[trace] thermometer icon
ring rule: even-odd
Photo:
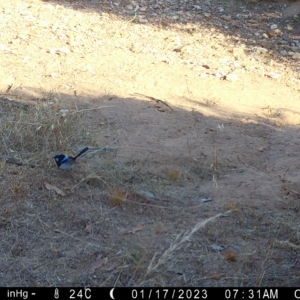
[[[56,287],[55,289],[54,298],[57,299],[59,298],[59,291]]]

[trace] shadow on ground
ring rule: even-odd
[[[219,110],[218,105],[199,99],[199,110],[187,111],[162,101],[142,100],[138,97],[121,98],[117,96],[87,98],[58,93],[49,95],[23,108],[18,101],[12,102],[3,97],[0,103],[1,149],[2,156],[0,172],[0,223],[1,245],[0,281],[2,286],[213,286],[298,286],[298,262],[299,238],[297,232],[299,205],[299,135],[297,127],[278,127],[267,116],[263,124],[253,119],[241,121],[229,117],[229,111],[219,111],[223,118],[207,117],[200,109]],[[70,173],[57,169],[52,157],[58,151],[74,154],[85,145],[94,147],[115,146],[117,151],[91,155],[82,158]],[[23,161],[23,166],[5,162],[9,158]],[[200,222],[211,217],[215,217],[205,225]],[[28,167],[33,161],[37,167]]]

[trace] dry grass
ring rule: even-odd
[[[1,124],[1,150],[3,154],[0,171],[2,193],[0,197],[0,232],[2,240],[0,278],[2,285],[49,286],[63,286],[68,285],[115,286],[198,286],[283,285],[295,285],[298,280],[297,275],[281,266],[294,263],[293,253],[299,249],[299,231],[293,218],[253,206],[241,205],[229,200],[222,206],[221,211],[231,210],[232,214],[216,213],[203,204],[181,202],[173,195],[179,195],[183,188],[195,186],[199,179],[199,169],[190,166],[170,167],[165,171],[153,172],[154,161],[121,163],[95,158],[92,165],[78,166],[80,173],[67,173],[57,170],[51,158],[58,148],[70,152],[75,148],[92,140],[83,124],[86,119],[86,110],[77,109],[63,117],[56,105],[43,104],[24,108],[16,108],[10,105],[2,107]],[[211,168],[200,176],[215,186],[227,169],[222,157],[213,147]],[[45,188],[45,181],[67,193],[65,197]],[[296,206],[296,198],[289,198],[290,209]],[[5,163],[9,159],[25,164]],[[284,189],[288,190],[287,181],[282,179]]]
[[[59,149],[66,151],[72,151],[72,147],[82,144],[87,138],[87,131],[83,122],[82,113],[78,110],[70,111],[66,113],[58,111],[56,106],[47,102],[35,105],[30,105],[20,108],[16,106],[14,102],[10,104],[7,100],[3,114],[1,117],[0,130],[2,132],[0,149],[3,157],[7,159],[11,158],[18,162],[28,165],[45,165],[48,167],[50,166],[49,157]]]
[[[228,211],[224,214],[219,214],[213,217],[207,219],[201,222],[197,223],[191,231],[188,231],[181,235],[178,235],[175,240],[170,246],[162,255],[157,261],[154,265],[154,262],[156,257],[156,253],[154,256],[151,261],[149,267],[148,265],[147,271],[145,275],[145,278],[150,273],[156,270],[161,265],[165,263],[170,257],[173,252],[178,249],[185,243],[189,241],[194,233],[198,231],[201,228],[205,227],[206,224],[215,220],[220,217],[225,215],[231,212],[232,211]]]

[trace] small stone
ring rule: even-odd
[[[278,28],[279,27],[275,24],[272,24],[270,27],[271,30],[274,30]]]
[[[139,194],[148,198],[150,198],[154,199],[155,197],[153,193],[148,191],[140,191]]]
[[[133,10],[133,5],[129,4],[125,7],[127,10]]]
[[[146,17],[144,16],[139,16],[139,22],[142,23],[148,23],[148,20],[144,18]]]
[[[272,47],[272,42],[270,41],[261,41],[260,43],[262,47],[266,48],[267,49],[271,49]]]
[[[224,75],[220,72],[216,72],[215,75],[215,77],[220,78],[224,77]]]
[[[268,53],[268,49],[261,47],[256,47],[256,51],[261,54],[263,54]]]
[[[257,24],[259,23],[255,20],[249,19],[251,20],[247,20],[247,23],[252,24]]]
[[[50,49],[49,52],[52,56],[53,55],[57,54],[57,50],[55,49]]]
[[[272,72],[267,75],[267,76],[274,79],[277,79],[281,77],[281,74],[276,73]]]
[[[300,52],[300,47],[292,46],[291,49],[292,51],[296,52]]]
[[[300,53],[294,53],[292,57],[293,59],[298,60],[300,59]]]
[[[286,56],[287,55],[287,51],[285,50],[281,50],[280,53],[282,56]]]
[[[199,76],[203,78],[205,78],[209,76],[209,74],[207,73],[201,73]],[[300,73],[300,70],[299,71]]]
[[[281,35],[282,33],[280,29],[274,29],[276,30],[272,30],[267,33],[269,37],[273,37]]]
[[[70,51],[71,50],[67,47],[60,47],[62,48],[58,49],[58,51],[63,53],[68,54]]]
[[[232,73],[227,74],[225,79],[230,82],[236,82],[238,79],[238,75],[232,72]]]
[[[282,41],[281,42],[286,44],[287,43],[290,41],[289,36],[287,33],[284,33],[282,36]]]
[[[142,51],[141,47],[138,46],[138,45],[134,45],[129,49],[133,52],[136,53],[140,53]]]
[[[213,245],[209,245],[211,246],[213,250],[219,251],[223,251],[225,248],[225,246],[221,245],[211,244]]]
[[[231,20],[231,16],[229,15],[223,15],[222,18],[227,21]]]
[[[139,22],[142,23],[148,23],[148,20],[144,18],[139,18]]]
[[[11,42],[11,44],[20,44],[21,40],[17,38],[18,39],[13,39]]]
[[[261,146],[256,149],[260,152],[262,152],[266,149],[262,146]]]

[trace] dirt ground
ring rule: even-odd
[[[300,200],[300,141],[299,137],[300,113],[300,23],[297,17],[283,18],[281,13],[287,6],[281,1],[136,1],[62,1],[13,0],[0,2],[0,131],[1,135],[0,184],[0,286],[204,286],[299,286],[300,266],[300,231],[299,222]],[[80,159],[72,171],[63,171],[57,168],[53,156],[58,152],[74,155],[85,146],[92,147],[114,147],[115,151],[89,153]]]

